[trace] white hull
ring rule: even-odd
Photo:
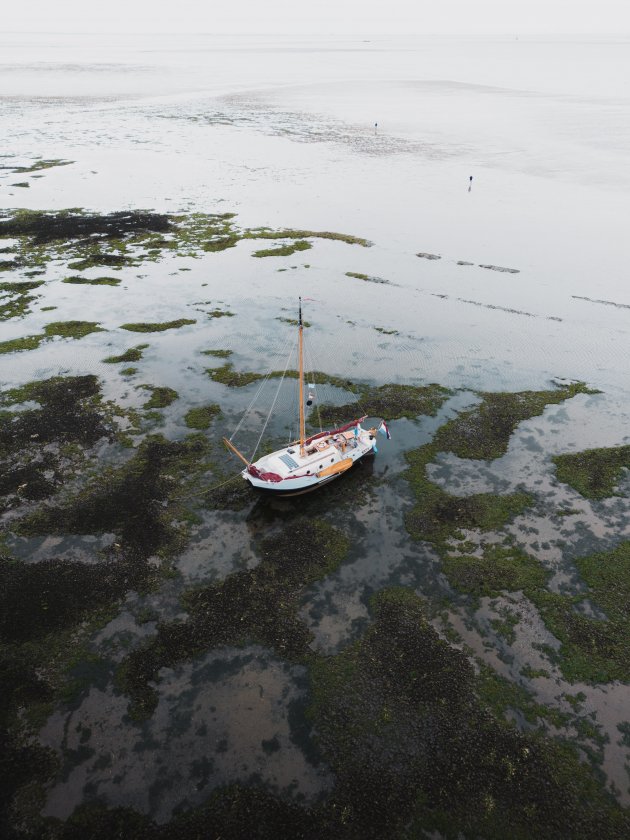
[[[364,456],[375,453],[375,430],[365,430],[357,423],[357,431],[333,432],[306,440],[302,454],[298,442],[261,458],[242,472],[242,476],[255,488],[273,493],[285,495],[295,495],[308,492],[328,483],[342,475]]]

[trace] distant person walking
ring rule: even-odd
[[[471,192],[473,178],[472,174],[470,177],[469,175],[469,184],[468,191]]]

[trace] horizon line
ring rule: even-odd
[[[178,31],[116,30],[45,30],[19,29],[4,32],[3,35],[24,34],[58,34],[81,35],[104,34],[137,35],[190,35],[194,36],[207,35],[217,36],[264,37],[271,35],[284,36],[327,36],[360,38],[373,37],[402,36],[406,37],[425,36],[451,36],[456,37],[465,36],[469,37],[492,36],[526,37],[537,36],[573,36],[577,35],[591,37],[630,37],[630,30],[621,33],[609,31],[604,32],[580,31],[552,31],[548,32],[528,31],[490,31],[476,32],[458,31],[404,32],[400,31],[392,32],[367,32],[363,33],[347,32],[249,32]]]

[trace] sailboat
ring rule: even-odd
[[[223,438],[225,445],[246,464],[241,475],[254,488],[279,495],[296,495],[312,491],[341,476],[360,460],[377,452],[376,436],[379,431],[389,439],[390,433],[384,420],[376,427],[365,429],[361,424],[367,419],[367,415],[354,419],[331,431],[322,431],[307,438],[305,432],[304,363],[302,299],[299,298],[298,334],[299,439],[278,450],[263,456],[254,462],[246,458],[228,438]],[[313,396],[309,392],[308,406]]]

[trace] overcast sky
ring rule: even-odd
[[[467,33],[551,34],[556,33],[627,34],[630,30],[630,0],[429,0],[310,0],[187,0],[16,0],[2,0],[0,26],[3,32],[172,32],[265,34],[274,33],[318,34]]]

